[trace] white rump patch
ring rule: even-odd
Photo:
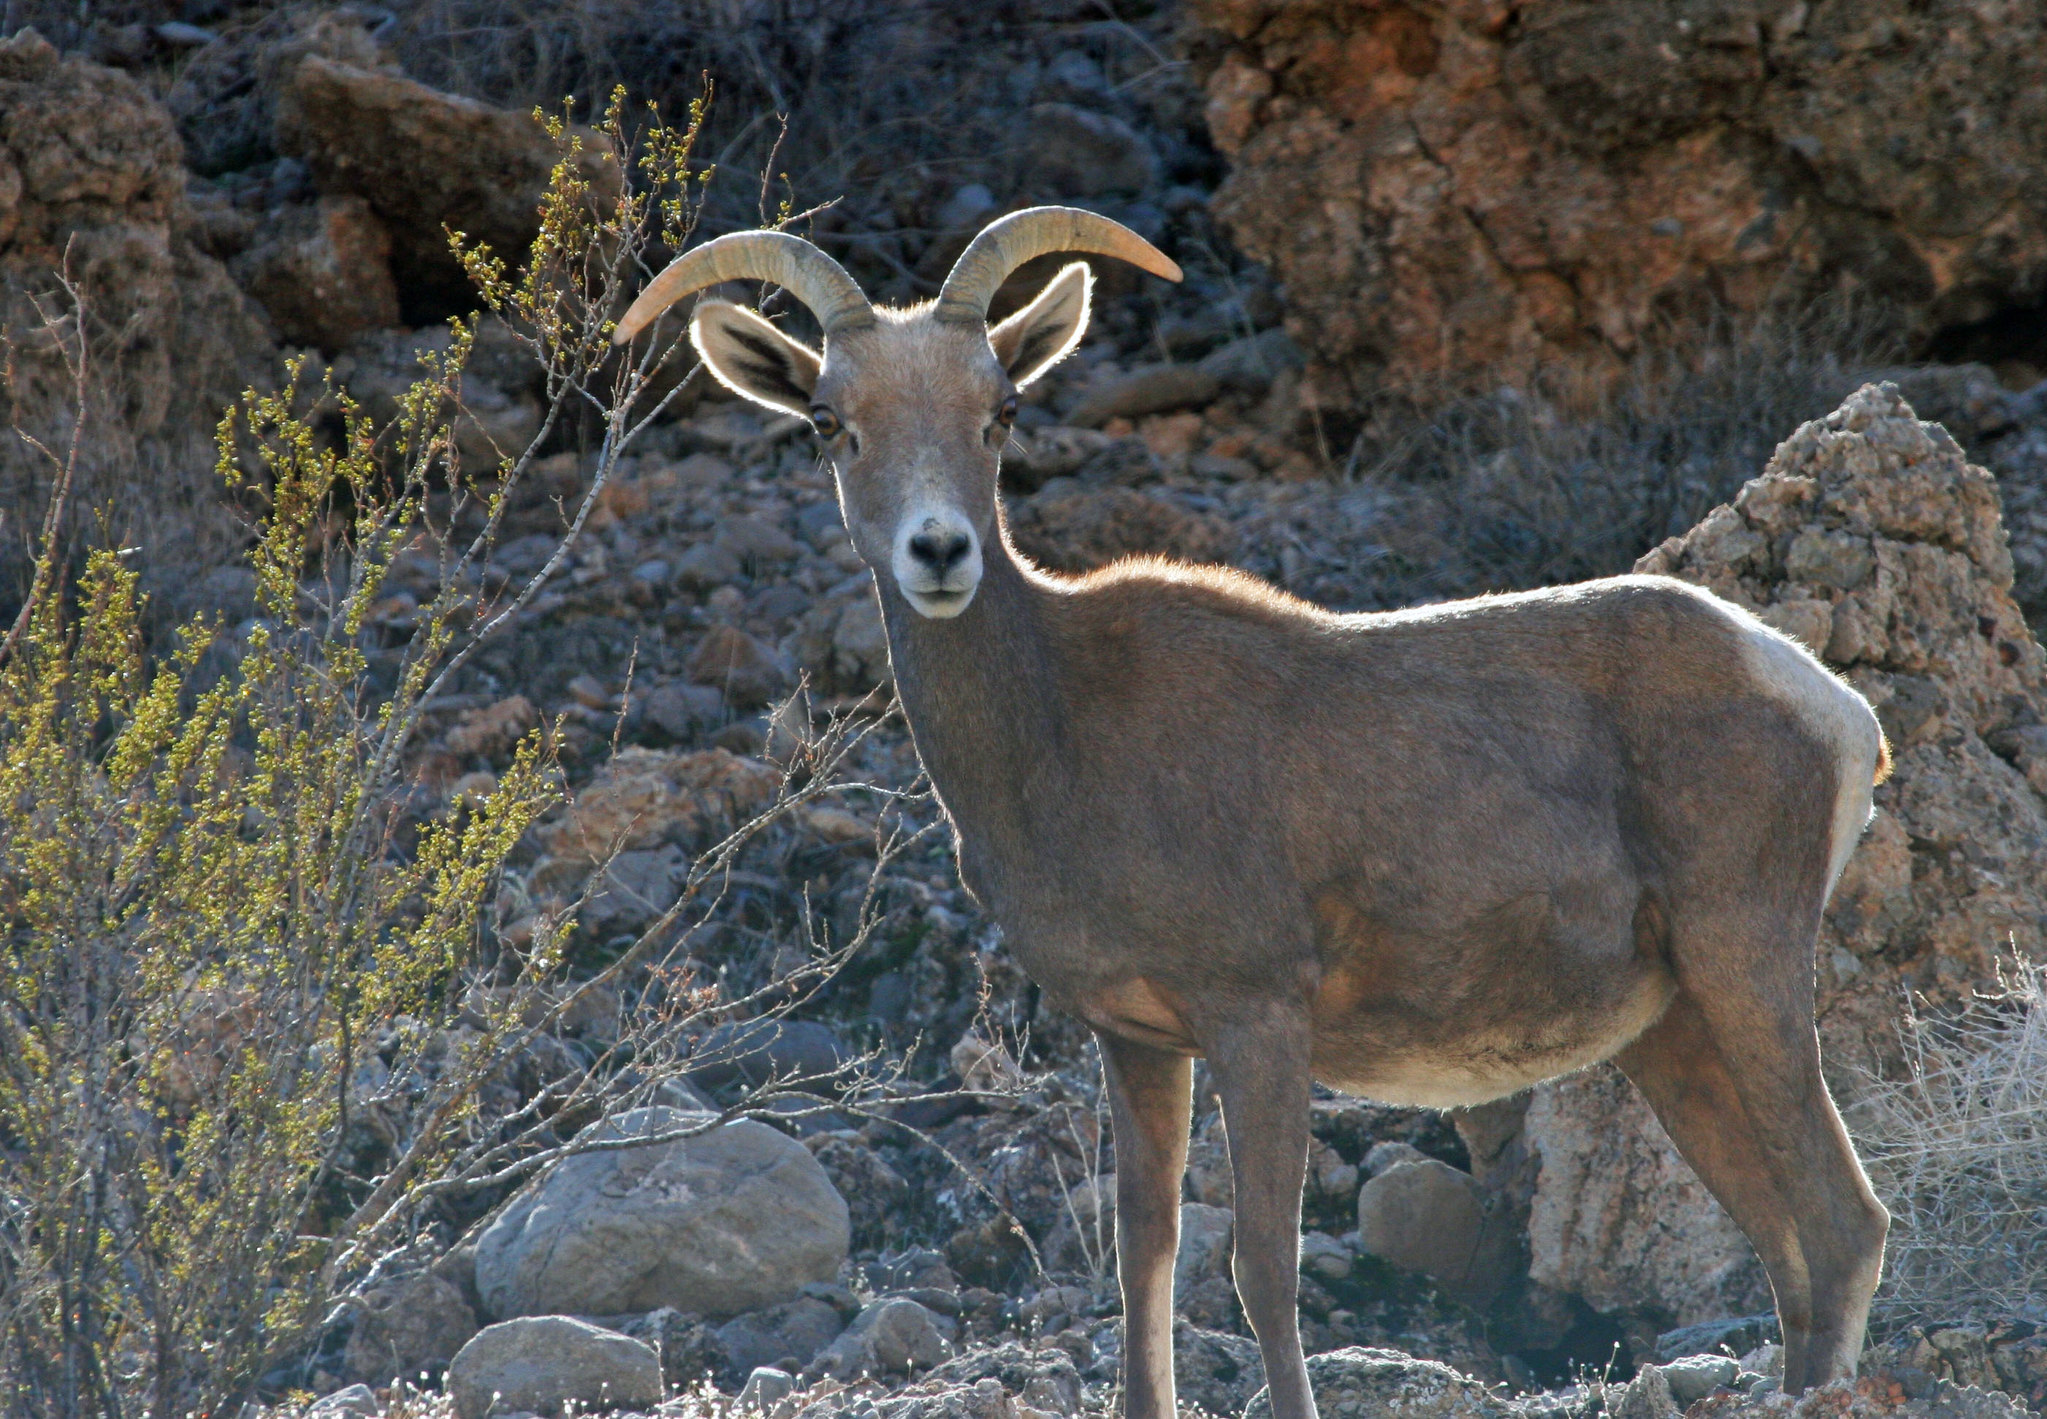
[[[1798,643],[1750,616],[1741,615],[1741,655],[1759,690],[1786,707],[1820,739],[1833,747],[1839,776],[1831,828],[1827,894],[1828,898],[1871,816],[1874,781],[1880,753],[1881,731],[1869,702]]]

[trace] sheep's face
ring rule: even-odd
[[[913,610],[932,619],[956,616],[970,605],[980,582],[986,540],[995,535],[998,462],[1016,414],[1017,391],[1070,350],[1086,326],[1090,278],[1084,263],[1064,269],[1029,306],[994,328],[936,321],[929,307],[880,312],[874,326],[833,337],[822,357],[745,309],[716,301],[701,304],[690,329],[697,348],[720,382],[758,403],[809,417],[834,469],[843,517],[855,548],[878,576],[891,579]]]

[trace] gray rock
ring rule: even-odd
[[[645,721],[672,739],[687,742],[698,734],[721,723],[726,715],[723,695],[713,687],[672,683],[657,688],[646,696],[643,711]]]
[[[1035,1351],[1013,1341],[991,1348],[976,1348],[940,1366],[927,1377],[933,1383],[977,1387],[991,1379],[997,1381],[1003,1390],[1034,1408],[1069,1417],[1081,1413],[1083,1384],[1071,1357],[1063,1350],[1051,1347]]]
[[[670,573],[676,583],[692,592],[703,593],[732,582],[740,576],[742,568],[739,557],[726,547],[710,542],[699,542],[690,546],[671,564]]]
[[[843,1333],[847,1326],[835,1307],[812,1297],[803,1298],[738,1317],[718,1328],[717,1337],[733,1370],[746,1372],[790,1362],[799,1371]]]
[[[1355,1347],[1309,1357],[1306,1362],[1314,1399],[1321,1414],[1329,1416],[1370,1415],[1375,1419],[1505,1419],[1513,1412],[1506,1401],[1492,1393],[1483,1384],[1443,1364],[1391,1350]],[[1273,1419],[1269,1390],[1260,1389],[1243,1411],[1244,1419]]]
[[[356,1383],[321,1398],[306,1409],[306,1419],[374,1419],[380,1414],[382,1407],[375,1394],[367,1384]]]
[[[496,1316],[645,1312],[664,1306],[708,1316],[730,1316],[794,1298],[806,1282],[832,1280],[848,1249],[847,1206],[806,1147],[763,1123],[738,1120],[691,1139],[588,1153],[570,1158],[522,1191],[483,1235],[477,1250],[477,1285],[486,1309]],[[592,1141],[658,1134],[686,1125],[693,1115],[660,1106],[626,1112],[592,1128]]]
[[[1202,1281],[1214,1276],[1227,1276],[1235,1216],[1230,1210],[1197,1202],[1185,1202],[1180,1207],[1180,1239],[1174,1267],[1175,1293],[1183,1296]]]
[[[1205,404],[1214,399],[1222,387],[1220,378],[1199,365],[1161,364],[1140,367],[1090,391],[1068,416],[1069,423],[1084,428],[1096,428],[1115,417],[1132,418]]]
[[[1029,179],[1063,197],[1088,197],[1116,193],[1136,193],[1156,186],[1161,175],[1158,156],[1144,136],[1129,124],[1110,115],[1061,103],[1045,103],[1031,107],[1027,120],[1030,141],[1027,168]]]
[[[952,1357],[957,1324],[916,1302],[905,1298],[887,1298],[867,1305],[843,1333],[806,1368],[806,1373],[847,1382],[864,1375],[907,1375],[932,1370]]]
[[[1411,1144],[1395,1141],[1376,1143],[1367,1153],[1364,1160],[1364,1171],[1368,1177],[1375,1177],[1403,1163],[1429,1161],[1429,1156]]]
[[[751,1371],[738,1397],[737,1404],[740,1409],[766,1410],[795,1391],[795,1378],[786,1371],[769,1366],[759,1366]]]
[[[1206,1330],[1183,1319],[1176,1321],[1173,1337],[1175,1377],[1181,1404],[1212,1415],[1237,1415],[1265,1383],[1260,1349],[1254,1340],[1220,1331]]]
[[[1738,1378],[1741,1367],[1733,1356],[1694,1355],[1654,1367],[1662,1373],[1675,1405],[1682,1410],[1722,1386],[1732,1387]]]
[[[1353,1267],[1353,1256],[1350,1250],[1334,1237],[1320,1231],[1308,1231],[1301,1237],[1300,1256],[1300,1270],[1323,1281],[1341,1281],[1348,1277]]]
[[[1614,1411],[1615,1419],[1677,1419],[1682,1410],[1663,1371],[1658,1366],[1643,1366],[1625,1388]]]
[[[1660,1334],[1655,1342],[1657,1362],[1666,1362],[1692,1356],[1742,1355],[1767,1342],[1774,1342],[1778,1335],[1778,1323],[1774,1313],[1767,1312],[1754,1315],[1705,1321]]]
[[[796,556],[800,549],[796,541],[780,528],[756,515],[741,514],[726,518],[717,525],[713,543],[736,556],[743,566],[758,566],[765,563],[784,562]]]
[[[1493,1208],[1490,1197],[1471,1176],[1434,1159],[1401,1163],[1375,1175],[1360,1191],[1357,1206],[1361,1247],[1396,1265],[1428,1275],[1459,1301],[1482,1309],[1513,1277],[1519,1249],[1504,1209]]]
[[[429,1272],[373,1289],[361,1297],[342,1366],[343,1378],[383,1386],[397,1378],[416,1383],[423,1374],[436,1383],[457,1351],[478,1331],[477,1319],[458,1286]]]
[[[675,844],[665,844],[655,849],[619,852],[610,860],[582,912],[583,924],[600,935],[641,929],[673,905],[688,874],[691,860]]]
[[[490,1414],[529,1411],[553,1417],[572,1404],[581,1411],[652,1407],[663,1399],[661,1364],[653,1349],[640,1341],[563,1315],[513,1319],[482,1330],[457,1353],[447,1373],[447,1390],[461,1419],[486,1419]]]
[[[707,1032],[697,1043],[691,1055],[691,1082],[701,1088],[720,1089],[739,1083],[758,1086],[776,1077],[819,1080],[840,1066],[848,1055],[828,1026],[811,1021],[763,1020],[718,1026]]]

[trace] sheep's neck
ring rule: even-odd
[[[984,572],[973,602],[963,614],[947,620],[932,620],[915,613],[888,577],[881,578],[881,598],[897,690],[922,761],[960,834],[963,868],[976,892],[1002,891],[991,874],[1033,840],[1048,815],[1057,814],[1066,795],[1062,776],[1065,694],[1051,632],[1066,598],[1032,579],[1019,565],[1004,530],[984,544]]]

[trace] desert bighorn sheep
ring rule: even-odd
[[[1335,615],[1235,572],[1135,559],[1080,577],[1051,576],[1024,562],[1006,536],[996,479],[1018,392],[1076,345],[1088,316],[1091,277],[1084,262],[1063,268],[1028,306],[991,328],[985,314],[1001,282],[1027,259],[1066,250],[1113,255],[1171,280],[1179,267],[1132,232],[1086,211],[1038,207],[981,231],[930,304],[878,310],[826,253],[786,233],[735,233],[686,252],[653,281],[617,327],[623,343],[685,295],[728,279],[778,282],[818,315],[822,352],[732,303],[699,303],[690,336],[717,379],[749,400],[810,418],[835,472],[846,527],[877,583],[898,691],[919,752],[956,828],[961,873],[1047,996],[1095,1028],[1112,1092],[1128,1415],[1173,1419],[1172,1284],[1194,1056],[1206,1056],[1222,1103],[1235,1180],[1235,1283],[1261,1347],[1277,1419],[1314,1419],[1296,1316],[1298,1238],[1311,1078],[1383,1101],[1444,1107],[1493,1099],[1600,1060],[1615,1059],[1761,1254],[1776,1295],[1791,1391],[1854,1372],[1887,1227],[1822,1080],[1813,1016],[1813,951],[1822,908],[1865,822],[1889,753],[1868,704],[1795,643],[1707,593],[1671,580],[1637,576],[1382,614]]]

